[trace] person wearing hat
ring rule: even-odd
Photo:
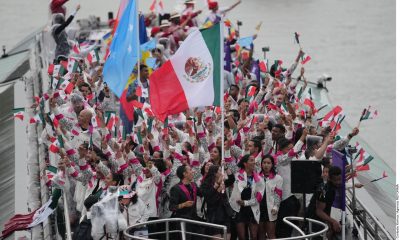
[[[181,15],[178,13],[173,13],[170,18],[171,24],[170,31],[174,36],[176,42],[178,42],[186,37],[185,30],[185,28],[188,23],[190,19],[188,19],[185,21],[181,21]]]
[[[187,25],[190,27],[197,27],[198,25],[198,24],[195,18],[200,14],[201,14],[202,10],[197,10],[199,11],[194,12],[194,8],[195,2],[194,0],[186,0],[184,4],[185,4],[185,8],[181,15],[181,22],[189,21],[187,23]]]
[[[119,187],[119,200],[120,206],[122,213],[128,224],[128,226],[130,226],[137,223],[141,223],[147,221],[149,217],[149,213],[144,202],[139,198],[135,191],[132,191],[130,186],[128,185],[123,185]]]
[[[56,44],[55,54],[55,58],[56,62],[60,62],[62,60],[67,60],[68,58],[71,47],[69,44],[68,40],[68,36],[65,30],[73,20],[80,8],[80,5],[78,4],[75,11],[71,14],[67,20],[65,20],[65,12],[63,13],[56,13],[52,15],[52,20],[53,18],[51,29],[51,34]]]
[[[171,24],[170,20],[164,19],[161,22],[160,27],[159,25],[160,30],[156,35],[157,38],[162,38],[162,37],[170,39],[169,37],[171,34],[170,28]]]
[[[222,18],[230,11],[234,8],[241,3],[241,0],[238,0],[236,3],[229,7],[224,9],[219,9],[219,5],[217,1],[208,1],[208,7],[211,12],[210,13],[207,17],[205,22],[211,22],[214,24],[215,24],[221,21]]]

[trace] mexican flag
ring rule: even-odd
[[[68,57],[68,61],[67,70],[68,72],[73,73],[78,71],[79,63],[78,65],[78,60],[74,58],[70,57],[69,59]]]
[[[15,108],[17,109],[13,109],[13,112],[14,118],[17,118],[21,120],[22,122],[24,119],[24,110],[25,112],[24,108]]]
[[[89,52],[87,56],[87,59],[89,62],[91,64],[95,62],[99,62],[100,58],[97,50],[93,50]]]
[[[371,119],[373,119],[377,117],[378,113],[378,111],[376,110],[372,112],[370,105],[369,107],[364,109],[362,113],[362,115],[360,119],[360,121]]]
[[[64,115],[60,114],[56,116],[54,114],[50,114],[49,116],[52,121],[54,129],[55,127],[56,129],[59,125],[59,120],[60,120],[64,117],[62,116]]]
[[[342,110],[342,107],[338,106],[335,106],[331,111],[327,113],[319,123],[319,124],[321,127],[325,127],[330,126],[333,130],[333,125],[335,125],[340,119],[344,114]]]
[[[80,54],[81,50],[80,51],[79,43],[75,43],[73,46],[73,49],[72,49],[74,53],[79,54]]]
[[[35,116],[30,118],[30,122],[31,124],[36,123],[43,123],[44,121],[44,119],[42,115],[40,114],[36,114]]]
[[[109,129],[111,131],[114,127],[116,123],[117,118],[115,112],[108,112],[108,115],[106,125],[107,129]]]
[[[57,208],[59,199],[60,199],[62,192],[60,189],[54,189],[52,195],[48,201],[38,209],[34,210],[30,213],[26,214],[16,214],[5,223],[4,228],[1,234],[0,239],[4,239],[12,234],[16,231],[26,230],[36,226],[48,219],[48,218],[54,211]]]
[[[58,139],[52,139],[54,140],[49,147],[49,151],[53,152],[54,153],[58,153],[61,147],[61,144]]]
[[[202,30],[193,30],[185,40],[175,54],[160,68],[154,72],[150,77],[150,101],[153,113],[162,121],[169,115],[179,113],[190,108],[206,106],[220,106],[220,87],[222,76],[221,66],[222,60],[222,46],[221,28],[220,24],[217,24],[210,28]]]
[[[311,59],[311,57],[305,53],[304,53],[302,57],[301,65],[302,64],[303,65],[310,61]]]
[[[60,87],[60,89],[65,90],[63,91],[67,94],[69,94],[74,90],[75,86],[74,84],[69,81],[65,79],[64,79],[61,84]]]
[[[355,160],[353,164],[356,164],[356,166],[361,166],[361,165],[365,166],[366,165],[374,159],[374,157],[370,155],[357,143],[356,146],[356,148],[358,151],[355,156],[354,158]]]
[[[48,73],[50,76],[57,77],[59,75],[64,75],[66,71],[66,68],[60,64],[59,65],[51,64],[50,64],[48,68]]]

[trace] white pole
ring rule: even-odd
[[[220,97],[221,117],[221,131],[222,129],[221,137],[222,135],[221,144],[221,159],[222,173],[224,177],[225,169],[224,171],[225,166],[224,153],[225,149],[224,148],[224,97],[223,99],[224,93],[224,66],[223,62],[224,58],[224,43],[223,24],[223,17],[222,17],[219,23],[220,29],[220,78]]]
[[[65,186],[67,186],[61,191],[63,191],[63,195],[64,211],[65,220],[66,232],[66,239],[68,240],[72,240],[71,230],[69,214],[67,198],[66,192],[66,188],[70,187],[69,186],[68,173],[65,173],[66,182]]]
[[[342,212],[342,240],[343,240],[347,239],[344,237],[346,236],[345,229],[345,222],[346,214],[346,210],[345,210],[343,211]]]

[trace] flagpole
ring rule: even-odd
[[[136,38],[138,46],[137,49],[137,59],[138,57],[137,64],[137,77],[138,85],[141,80],[140,79],[140,60],[141,62],[140,53],[140,40],[139,31],[140,25],[138,9],[139,0],[134,0],[132,1],[136,1],[135,7],[136,7],[135,11],[136,13],[136,17],[137,27],[136,25],[137,39]],[[140,102],[140,98],[141,97],[137,96],[138,98],[138,102]],[[127,130],[130,132],[131,132],[134,130],[132,129]],[[140,130],[139,133],[140,135]],[[134,126],[133,128],[135,128]]]
[[[225,21],[223,17],[222,17],[219,24],[220,30],[220,81],[220,98],[221,118],[221,131],[222,129],[221,136],[221,159],[222,173],[224,177],[225,169],[225,163],[224,150],[225,152],[224,145],[224,98],[223,100],[224,92],[224,70],[223,66],[224,54],[224,41],[223,26],[225,26],[220,23]]]
[[[357,127],[359,130],[360,125],[364,115],[365,115],[367,110],[365,107],[364,109],[358,123]]]
[[[353,156],[353,152],[349,151],[350,161],[351,165],[351,175],[353,176],[352,179],[352,210],[353,224],[353,228],[355,228],[355,219],[356,203],[355,186],[354,177],[355,179],[354,174],[355,174],[353,162],[354,162]],[[343,228],[346,226],[344,224],[342,227],[342,239],[346,239],[344,237],[344,232]],[[342,224],[346,223],[345,222],[345,217],[342,216]]]
[[[63,196],[64,210],[64,214],[66,230],[66,239],[68,240],[72,240],[71,230],[70,221],[69,215],[68,204],[66,193],[66,189],[63,189]],[[67,173],[63,173],[65,174],[66,182],[68,185],[69,186],[68,174]]]

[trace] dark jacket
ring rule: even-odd
[[[170,196],[169,209],[173,212],[172,217],[192,219],[192,220],[196,220],[199,218],[196,211],[196,200],[197,196],[201,194],[196,185],[196,184],[192,183],[188,185],[185,185],[181,182],[172,187],[170,191]],[[190,207],[178,209],[178,205],[187,201],[194,201],[194,204]],[[186,194],[184,190],[185,189],[187,190]]]

